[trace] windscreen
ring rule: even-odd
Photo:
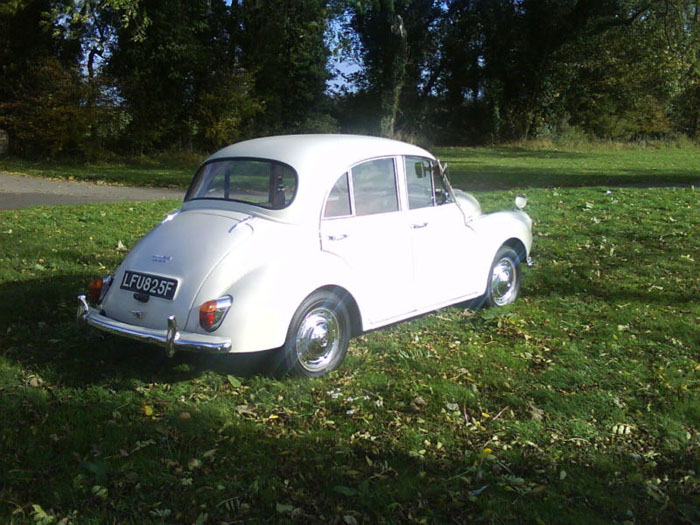
[[[293,199],[297,188],[297,174],[291,167],[275,161],[256,159],[223,159],[207,163],[200,167],[186,196],[185,201],[200,199],[228,200],[246,203],[270,209],[281,209],[287,207]]]

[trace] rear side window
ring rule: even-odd
[[[351,215],[351,208],[348,173],[344,173],[336,182],[329,195],[324,210],[324,217],[329,218],[347,216]]]
[[[356,166],[351,170],[355,215],[359,216],[396,211],[399,209],[396,182],[394,158],[387,158],[369,161]]]
[[[340,176],[330,192],[324,208],[324,218],[344,217],[353,215],[360,216],[398,211],[399,207],[395,163],[393,157],[368,161],[355,166],[349,171]]]

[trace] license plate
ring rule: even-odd
[[[120,287],[122,289],[140,293],[144,293],[152,296],[172,300],[174,296],[177,286],[177,280],[133,271],[125,271]]]

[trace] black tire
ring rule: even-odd
[[[519,255],[513,248],[503,245],[496,254],[496,255],[489,271],[488,278],[487,289],[485,297],[487,305],[491,307],[502,307],[514,303],[518,297],[520,289],[522,272],[520,263],[521,259]]]
[[[346,305],[338,295],[330,291],[320,290],[312,294],[303,301],[292,318],[285,343],[281,350],[281,365],[278,371],[282,373],[290,373],[297,376],[313,378],[322,376],[337,368],[343,361],[347,352],[351,331],[351,319]]]

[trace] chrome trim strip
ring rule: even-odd
[[[165,347],[169,357],[177,351],[199,351],[209,353],[228,353],[231,349],[231,342],[230,338],[186,332],[180,332],[177,327],[177,322],[174,315],[168,318],[168,326],[166,330],[159,330],[136,326],[114,320],[102,315],[96,309],[88,307],[84,296],[78,296],[79,303],[77,315],[79,324],[86,324],[99,330],[143,342],[155,344]]]

